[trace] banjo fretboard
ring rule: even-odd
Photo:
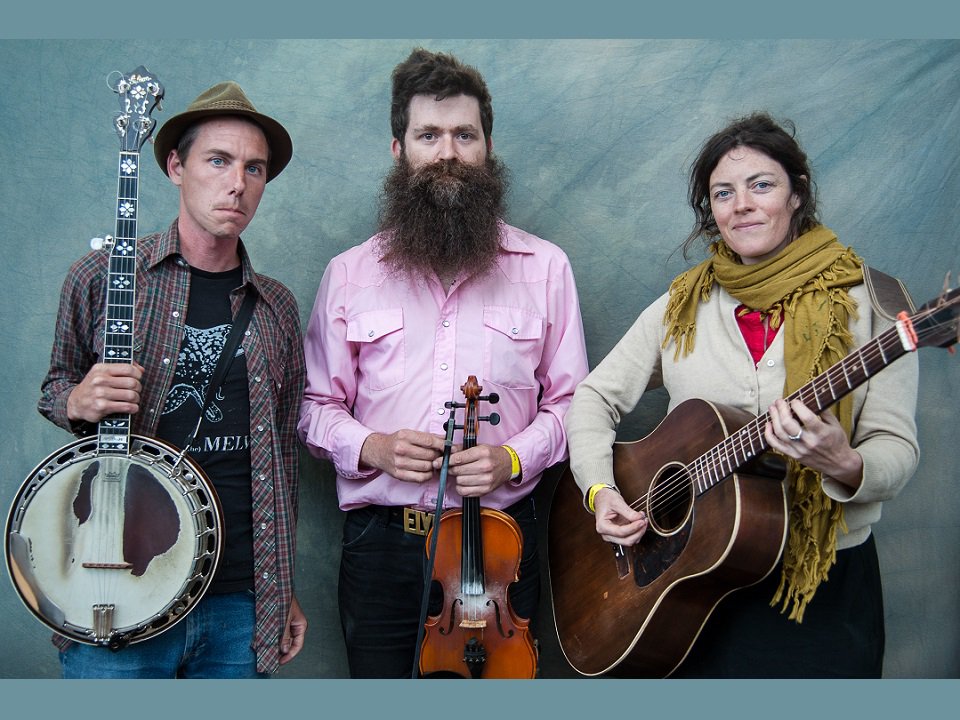
[[[139,188],[140,148],[151,132],[156,122],[148,116],[162,96],[162,87],[142,67],[121,80],[116,90],[120,96],[121,111],[115,116],[114,125],[123,145],[119,154],[115,233],[109,245],[110,251],[106,294],[103,363],[133,363]],[[111,415],[100,421],[98,432],[98,448],[100,453],[127,454],[130,450],[131,415]]]

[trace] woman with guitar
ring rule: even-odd
[[[784,399],[892,324],[873,301],[868,270],[858,255],[817,219],[815,186],[807,158],[793,136],[765,114],[755,114],[732,123],[706,140],[691,170],[688,196],[697,221],[683,246],[685,254],[700,237],[708,244],[708,259],[673,279],[668,292],[646,309],[611,352],[579,386],[566,420],[572,471],[586,507],[595,513],[596,534],[617,549],[623,587],[658,594],[649,604],[656,609],[637,630],[637,646],[609,661],[583,660],[590,672],[639,673],[651,666],[659,673],[693,677],[880,677],[882,669],[884,628],[880,572],[870,525],[880,518],[881,503],[895,496],[911,476],[919,458],[914,417],[919,366],[912,353],[861,385],[853,380],[861,365],[847,369],[827,386]],[[684,402],[697,399],[728,434],[746,421],[731,422],[723,407],[765,416],[735,449],[748,457],[769,448],[785,467],[782,496],[776,479],[760,478],[761,491],[777,495],[757,516],[771,531],[754,536],[747,504],[750,489],[731,462],[707,481],[725,481],[702,495],[696,468],[684,443],[695,445],[707,432]],[[678,445],[675,464],[638,459],[634,466],[651,473],[670,467],[642,493],[631,484],[629,464],[619,462],[613,450],[618,421],[638,404],[646,388],[662,385],[669,392],[670,441]],[[730,538],[713,529],[710,502],[718,501],[729,494]],[[696,552],[706,559],[663,582],[653,564],[683,566]],[[666,630],[648,652],[646,639],[667,625],[680,647],[669,654]],[[740,559],[722,568],[733,555],[767,553],[748,573]],[[910,309],[902,296],[894,312]],[[641,442],[663,444],[655,434]],[[704,606],[699,614],[689,609],[701,600]],[[657,654],[671,658],[657,668]],[[567,610],[558,606],[559,623]],[[710,586],[711,572],[721,578]]]

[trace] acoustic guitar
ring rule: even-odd
[[[689,400],[677,406],[650,435],[638,441],[614,443],[612,472],[625,501],[646,512],[650,526],[637,545],[627,548],[605,542],[596,532],[594,518],[583,507],[582,495],[568,468],[560,479],[551,506],[548,524],[549,573],[558,638],[565,658],[578,673],[590,676],[666,677],[682,663],[717,603],[727,594],[762,580],[777,566],[787,536],[787,506],[781,475],[776,480],[760,470],[768,446],[763,434],[770,415],[756,417],[744,411],[701,400]],[[799,400],[818,414],[905,354],[923,346],[949,347],[958,341],[959,290],[946,291],[912,315],[901,314],[897,323],[787,397]]]
[[[13,500],[5,528],[5,562],[21,600],[39,621],[73,641],[116,649],[158,635],[185,617],[206,592],[215,572],[223,539],[222,513],[214,487],[201,468],[179,449],[161,440],[132,434],[130,415],[111,415],[100,421],[96,435],[75,440],[43,459],[26,478]],[[156,124],[150,115],[163,96],[163,87],[142,65],[116,82],[120,106],[113,125],[121,140],[116,208],[116,237],[108,237],[105,247],[110,252],[106,289],[103,363],[133,362],[140,150]]]

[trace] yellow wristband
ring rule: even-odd
[[[509,446],[503,445],[502,447],[507,451],[511,458],[511,475],[510,480],[514,480],[520,477],[521,473],[521,466],[519,457],[515,450]]]
[[[617,490],[614,486],[604,483],[598,483],[591,486],[588,491],[587,500],[587,505],[590,512],[595,514],[595,499],[596,495],[600,490],[605,489]]]

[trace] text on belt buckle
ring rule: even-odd
[[[413,508],[403,507],[403,523],[404,531],[411,534],[426,535],[429,531],[432,525],[433,517],[430,513]]]

